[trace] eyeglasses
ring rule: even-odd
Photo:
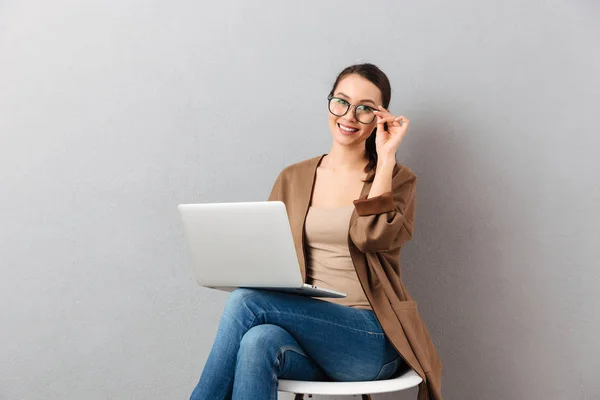
[[[331,113],[336,116],[342,116],[347,113],[351,106],[354,106],[354,115],[357,121],[363,124],[369,124],[373,122],[376,117],[373,111],[376,109],[365,105],[352,105],[347,101],[341,98],[335,97],[330,95],[327,97],[328,101],[328,108]]]

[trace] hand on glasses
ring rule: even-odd
[[[378,110],[373,111],[377,118],[376,141],[376,149],[379,157],[395,157],[396,152],[407,131],[410,121],[403,116],[394,116],[387,110],[381,106],[378,106]],[[384,125],[387,121],[387,131]]]

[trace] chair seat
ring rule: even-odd
[[[280,379],[278,390],[284,392],[325,395],[354,395],[382,393],[398,391],[417,386],[422,380],[420,376],[411,369],[399,376],[391,379],[372,381],[338,382],[334,381],[306,381],[288,380]]]

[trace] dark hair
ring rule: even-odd
[[[373,64],[369,63],[365,63],[361,64],[356,64],[347,67],[339,73],[329,94],[332,95],[340,81],[345,77],[352,74],[357,74],[371,82],[380,89],[382,98],[382,106],[387,109],[391,99],[391,86],[388,78],[383,71]],[[376,127],[367,139],[365,143],[365,151],[369,161],[364,171],[368,172],[375,169],[377,165],[377,156],[375,140],[376,138]]]

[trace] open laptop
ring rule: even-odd
[[[226,291],[231,291],[238,287],[259,288],[293,293],[316,297],[346,297],[345,293],[304,283],[302,279],[285,205],[280,201],[186,204],[178,205],[184,228],[185,236],[191,253],[194,272],[198,285]]]

